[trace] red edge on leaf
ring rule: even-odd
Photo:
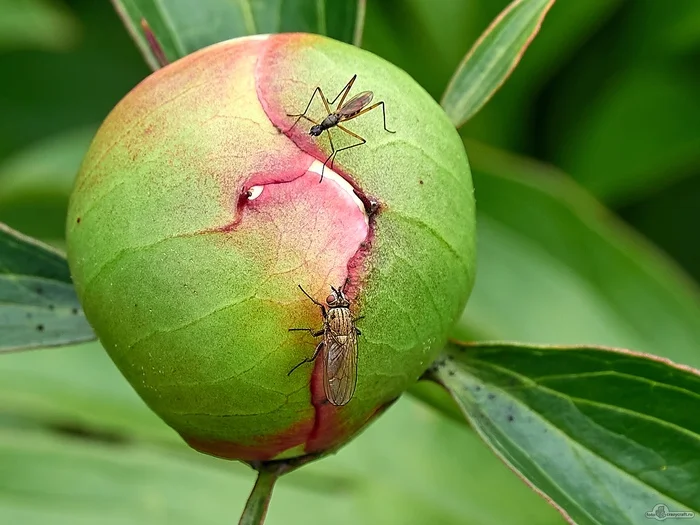
[[[528,344],[524,345],[506,341],[488,341],[484,342],[472,341],[463,341],[452,339],[452,343],[466,349],[472,348],[499,347],[521,348],[523,346],[545,350],[564,351],[589,350],[631,356],[658,362],[677,369],[700,377],[700,370],[674,362],[669,359],[652,354],[615,347],[609,347],[601,345],[565,345],[543,344]],[[566,510],[556,502],[547,494],[530,480],[512,464],[508,460],[496,447],[490,445],[489,441],[482,433],[477,421],[470,420],[470,424],[477,432],[485,443],[503,464],[507,467],[531,489],[556,510],[570,525],[577,525]],[[445,390],[457,401],[450,390]]]
[[[142,17],[141,22],[141,26],[149,46],[160,66],[164,67],[170,64],[159,42],[146,20]]]
[[[680,364],[667,358],[652,354],[623,348],[592,344],[562,345],[553,344],[521,343],[514,343],[511,341],[501,341],[497,340],[487,341],[463,341],[451,338],[450,342],[458,346],[466,348],[499,347],[521,348],[522,347],[560,351],[591,350],[609,353],[616,353],[655,361],[700,377],[700,370],[687,365]]]

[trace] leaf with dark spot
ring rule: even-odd
[[[69,269],[65,258],[58,252],[5,226],[0,223],[0,352],[72,344],[95,339],[95,335],[83,315],[71,281]]]
[[[499,343],[467,344],[451,343],[445,353],[454,357],[455,375],[439,368],[432,376],[455,400],[471,425],[497,455],[573,522],[582,525],[609,523],[643,523],[647,512],[661,502],[673,511],[700,512],[700,372],[651,355],[598,347],[562,347]],[[477,383],[486,384],[491,393],[484,395]]]

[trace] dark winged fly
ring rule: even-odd
[[[354,323],[362,317],[355,318],[350,310],[350,301],[346,298],[342,286],[337,289],[331,286],[332,293],[326,298],[326,306],[313,298],[299,285],[300,290],[315,304],[320,307],[323,318],[323,327],[319,330],[314,330],[310,328],[290,328],[289,331],[307,331],[315,337],[323,337],[322,341],[318,344],[312,357],[303,360],[289,371],[288,376],[302,364],[312,362],[323,353],[323,384],[326,397],[330,403],[336,406],[343,406],[350,401],[355,391],[357,379],[358,337],[361,333]]]
[[[382,109],[384,130],[390,133],[396,133],[387,128],[386,121],[385,105],[383,101],[370,105],[374,95],[372,91],[364,91],[356,95],[346,102],[346,98],[358,75],[354,75],[336,97],[329,103],[320,87],[316,87],[303,113],[299,114],[286,114],[290,117],[297,117],[294,123],[287,131],[291,131],[302,118],[312,123],[309,134],[313,136],[319,136],[326,130],[332,152],[323,165],[320,182],[323,180],[323,173],[329,161],[331,169],[333,168],[334,160],[338,152],[365,144],[367,140],[344,127],[341,123],[354,119],[380,106]],[[335,127],[360,141],[354,144],[336,149],[329,130]],[[320,123],[306,116],[314,98],[318,93],[325,107],[327,115]],[[340,97],[340,101],[335,111],[330,109]]]

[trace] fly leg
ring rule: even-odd
[[[296,365],[289,371],[287,375],[290,376],[292,372],[303,364],[315,361],[324,346],[324,342],[322,340],[317,346],[313,355],[311,358],[306,358]],[[323,331],[320,332],[323,333]]]
[[[359,336],[360,335],[362,335],[362,333],[359,328],[355,327],[356,334]],[[354,322],[357,322],[364,318],[366,316],[360,316],[356,318],[355,317]]]
[[[338,94],[330,103],[331,107],[340,98],[337,108],[341,108],[355,81],[357,77],[356,73],[345,86]],[[322,182],[324,173],[325,167],[327,163],[335,153],[335,150],[330,133],[328,129],[326,129],[331,147],[332,152],[330,157],[325,161],[322,167],[321,176],[319,182]],[[330,106],[326,105],[327,110],[329,115],[331,114]]]
[[[324,320],[326,317],[326,313],[325,306],[321,303],[316,300],[307,293],[301,286],[302,285],[298,285],[299,289],[315,304],[320,307]]]
[[[324,330],[323,329],[316,331],[311,328],[289,328],[288,331],[307,331],[314,337],[318,337],[324,334]]]

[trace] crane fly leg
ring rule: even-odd
[[[312,119],[305,115],[298,115],[298,118],[302,118],[316,125],[319,124],[318,122]]]
[[[329,160],[334,156],[336,152],[332,139],[332,137],[329,130],[327,129],[326,128],[326,133],[327,133],[332,152],[330,156],[327,158],[323,164],[320,178],[319,183],[321,183],[323,179],[324,173],[325,168]]]
[[[355,74],[330,104],[330,105],[334,105],[340,96],[343,95],[337,107],[342,107],[343,103],[356,79],[357,75]],[[330,109],[329,112],[330,115]]]
[[[338,149],[334,151],[333,156],[337,155],[341,151],[346,150],[365,144],[366,140],[362,137],[339,124],[338,123],[337,128],[341,130],[355,138],[359,140],[360,142],[347,146]],[[331,170],[333,167],[334,158],[331,162]]]
[[[330,168],[333,169],[335,156],[341,151],[365,144],[366,140],[357,134],[339,124],[335,126],[341,130],[355,138],[359,140],[360,142],[351,145],[336,149],[334,146],[329,130],[325,130],[327,131],[332,151],[331,155],[327,158],[323,165],[320,182],[323,180],[323,174],[325,167],[330,160]]]
[[[380,106],[382,107],[383,119],[384,130],[390,133],[396,133],[388,129],[386,125],[386,119],[385,106],[383,101],[381,101],[368,107],[362,110],[348,118],[345,118],[344,121],[348,121],[356,118]]]
[[[301,118],[305,118],[315,124],[317,123],[306,116],[306,115],[317,93],[319,94],[326,110],[330,114],[331,112],[329,104],[323,92],[320,87],[316,87],[303,113],[299,114],[287,114],[288,117],[297,117],[294,123],[290,128],[285,131],[286,134],[293,129],[297,124]]]

